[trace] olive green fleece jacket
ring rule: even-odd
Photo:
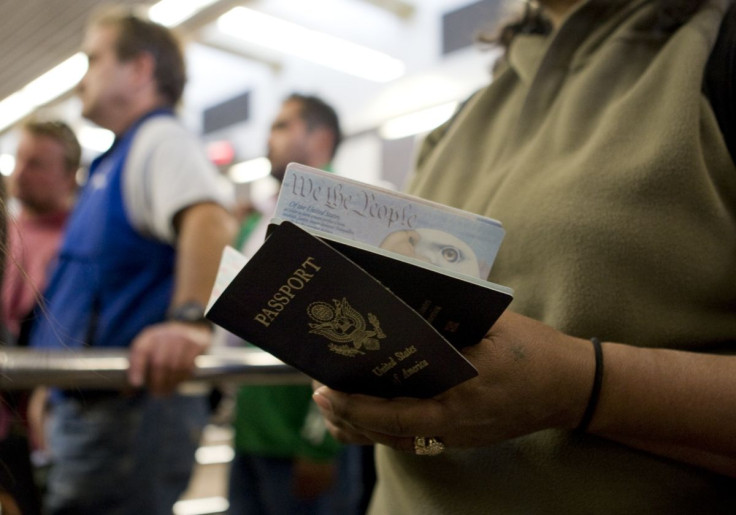
[[[489,279],[515,289],[512,310],[540,320],[572,335],[649,346],[733,353],[736,336],[736,171],[707,99],[701,93],[703,73],[728,1],[712,0],[671,35],[653,31],[655,11],[653,0],[588,0],[577,6],[553,35],[521,35],[514,40],[491,85],[474,96],[452,123],[427,137],[409,192],[503,221],[507,234]],[[478,450],[451,450],[431,459],[396,452],[379,445],[377,449],[378,482],[371,514],[626,514],[736,513],[736,481],[595,437],[547,430]]]

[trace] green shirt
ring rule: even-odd
[[[275,385],[253,386],[242,386],[238,391],[235,424],[234,448],[239,452],[262,456],[287,458],[300,457],[316,461],[326,461],[331,459],[337,454],[341,447],[327,432],[320,414],[315,408],[311,399],[312,391],[310,385]]]
[[[311,398],[312,390],[309,385],[244,385],[237,391],[234,425],[234,447],[237,452],[269,457],[292,458],[304,458],[313,461],[329,461],[336,457],[342,447],[328,432],[323,420]],[[237,248],[242,248],[253,230],[265,214],[254,212],[243,221],[236,239]]]

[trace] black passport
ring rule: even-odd
[[[337,390],[386,397],[431,397],[477,375],[477,371],[456,348],[478,342],[511,300],[510,293],[438,273],[357,247],[320,238],[289,222],[284,221],[274,227],[259,250],[222,290],[207,312],[207,318],[247,341],[265,350],[313,378]]]
[[[395,253],[317,231],[305,229],[317,236],[359,266],[417,312],[454,346],[459,349],[479,342],[510,303],[513,297],[511,289],[484,280],[452,272],[437,266],[406,258]]]

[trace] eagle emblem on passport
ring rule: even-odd
[[[372,329],[367,328],[366,317],[352,307],[345,297],[340,300],[332,299],[332,304],[322,301],[311,302],[307,308],[308,315],[314,322],[308,324],[310,328],[309,333],[323,336],[331,342],[328,346],[329,350],[343,356],[352,357],[365,354],[365,351],[375,351],[380,349],[380,340],[386,337],[381,329],[379,319],[372,313],[367,313],[367,319]]]

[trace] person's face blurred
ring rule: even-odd
[[[286,167],[290,162],[296,162],[308,165],[314,165],[309,162],[309,132],[306,122],[301,116],[301,104],[297,101],[286,101],[282,106],[271,127],[268,143],[268,158],[271,163],[271,175],[281,181],[284,175]]]
[[[36,135],[23,130],[16,153],[16,163],[15,168],[9,180],[9,192],[26,208],[37,213],[50,213],[66,207],[66,202],[74,188],[74,172],[66,169],[64,157],[64,147],[60,142],[49,136],[43,135]]]
[[[433,264],[440,267],[476,277],[480,277],[480,268],[476,255],[470,246],[453,235],[445,232],[433,229],[421,228],[416,230],[396,231],[388,235],[380,245],[380,247],[388,250]]]
[[[131,93],[131,83],[132,63],[119,61],[115,52],[115,44],[117,40],[117,29],[112,26],[90,26],[83,43],[83,50],[88,57],[88,70],[77,87],[77,91],[82,103],[82,113],[84,117],[104,127],[109,125],[109,117],[119,109],[126,105],[126,100]]]

